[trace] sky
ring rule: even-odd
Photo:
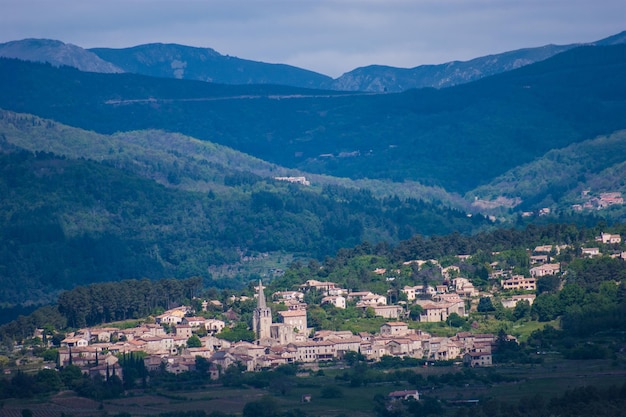
[[[523,48],[547,45],[592,42],[626,30],[626,0],[219,0],[0,0],[0,43],[28,38],[44,38],[58,40],[85,48],[100,47],[121,48],[156,42],[211,48],[222,54],[264,62],[289,64],[335,77],[359,67],[376,64],[407,68],[428,64],[437,64],[458,60],[463,61],[478,57]]]

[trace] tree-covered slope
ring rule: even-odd
[[[626,46],[606,47],[584,47],[571,50],[542,62],[472,83],[441,90],[415,90],[400,94],[359,95],[271,86],[229,86],[180,80],[156,79],[127,74],[114,75],[83,73],[71,69],[7,60],[0,61],[2,95],[0,107],[35,114],[87,129],[105,133],[151,128],[180,132],[201,139],[223,144],[273,163],[310,172],[355,178],[411,179],[465,193],[518,165],[529,162],[551,150],[626,127]]]
[[[378,198],[368,191],[334,186],[305,187],[276,181],[267,175],[273,166],[206,143],[161,132],[134,132],[107,137],[66,127],[31,116],[3,112],[0,125],[0,191],[3,198],[0,203],[0,302],[40,301],[53,296],[57,290],[91,282],[136,278],[208,276],[209,266],[238,262],[242,254],[275,251],[310,257],[324,257],[343,247],[352,246],[364,240],[394,242],[420,232],[429,235],[458,230],[469,233],[489,225],[481,216],[468,217],[462,212],[412,199]],[[219,160],[211,160],[211,153],[223,155]],[[168,148],[167,141],[177,144],[176,149]]]
[[[585,189],[596,194],[604,192],[626,192],[624,181],[626,161],[626,131],[618,131],[613,134],[571,145],[565,148],[552,150],[542,157],[530,163],[514,168],[505,174],[498,177],[489,184],[478,188],[469,193],[469,197],[478,197],[482,199],[491,200],[501,196],[519,200],[520,208],[528,210],[557,206],[561,208],[581,202],[581,194]]]

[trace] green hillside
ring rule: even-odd
[[[485,186],[480,187],[470,193],[469,198],[476,196],[482,199],[492,200],[500,196],[520,199],[519,209],[533,210],[538,208],[557,205],[561,208],[584,202],[580,194],[586,190],[595,194],[606,192],[626,192],[626,187],[624,183],[626,160],[626,131],[618,131],[613,134],[571,145],[565,148],[552,150],[542,157],[531,163],[516,167]]]
[[[440,90],[425,89],[396,94],[361,95],[273,86],[229,86],[181,80],[159,79],[130,75],[82,73],[73,69],[7,60],[0,60],[1,85],[0,107],[50,118],[71,125],[103,133],[155,128],[180,133],[225,145],[273,163],[310,172],[353,178],[372,178],[419,181],[424,184],[441,186],[449,191],[466,192],[523,163],[527,163],[551,150],[626,128],[626,45],[576,48],[542,62],[461,86]]]
[[[470,233],[490,224],[481,216],[467,217],[465,213],[414,199],[378,198],[368,191],[331,185],[307,187],[281,182],[262,176],[278,168],[211,144],[160,132],[133,132],[110,137],[74,129],[35,117],[3,112],[0,125],[0,189],[4,197],[0,204],[0,277],[3,284],[0,294],[0,303],[52,300],[58,290],[92,282],[146,277],[151,278],[200,276],[209,279],[209,266],[238,262],[246,254],[275,252],[322,258],[340,248],[353,246],[365,240],[394,242],[417,233],[427,234],[448,233],[455,230]],[[167,143],[176,144],[176,150],[166,147]]]

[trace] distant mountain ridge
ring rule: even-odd
[[[565,45],[547,45],[538,47],[522,49],[480,57],[467,61],[456,61],[435,65],[423,65],[408,69],[378,65],[374,65],[358,68],[344,74],[332,82],[332,88],[337,90],[372,92],[401,92],[409,89],[429,87],[436,88],[443,88],[475,81],[482,78],[516,69],[537,62],[542,61],[570,49],[584,45],[578,43]],[[588,45],[614,45],[626,43],[626,30],[620,33],[598,41],[586,43]]]
[[[390,179],[397,182],[412,181],[464,194],[521,164],[530,162],[551,150],[626,128],[626,83],[623,76],[626,63],[626,45],[586,46],[572,49],[540,62],[473,82],[445,89],[417,89],[395,94],[370,94],[300,89],[273,85],[236,86],[195,81],[158,78],[129,74],[99,74],[16,60],[0,59],[0,92],[0,107],[13,111],[33,114],[101,133],[149,129],[162,129],[221,144],[275,164],[308,172],[355,179]]]
[[[330,82],[330,77],[307,70],[283,64],[273,64],[254,61],[223,55],[210,48],[199,48],[173,44],[164,44],[158,43],[120,49],[96,48],[88,50],[104,60],[112,63],[127,72],[159,77],[196,80],[228,84],[274,84],[310,88],[317,88]]]
[[[373,65],[357,68],[344,74],[336,79],[311,71],[288,65],[258,62],[221,54],[213,49],[161,43],[148,44],[127,48],[99,48],[85,49],[58,41],[42,39],[26,39],[0,44],[0,56],[76,67],[82,71],[103,72],[126,72],[158,77],[186,79],[227,84],[275,84],[307,88],[382,93],[401,92],[410,89],[427,87],[442,88],[462,84],[538,62],[583,44],[551,45],[523,49],[480,57],[467,61],[456,61],[435,65],[423,65],[412,68],[400,68],[381,65]],[[614,45],[626,42],[626,31],[610,37],[586,44],[599,45]]]
[[[376,65],[358,68],[342,75],[332,83],[333,89],[351,91],[384,92],[401,92],[409,89],[429,87],[436,88],[443,88],[466,83],[489,76],[519,68],[548,58],[579,45],[549,45],[541,47],[524,49],[476,58],[469,61],[457,61],[436,65],[422,65],[414,68],[408,69]]]
[[[55,40],[41,39],[25,39],[20,41],[14,41],[0,44],[0,56],[38,62],[47,62],[57,66],[64,65],[74,67],[82,71],[106,73],[122,73],[124,70],[107,61],[101,59],[94,53],[74,45]]]

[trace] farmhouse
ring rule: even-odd
[[[419,394],[417,390],[401,390],[403,391],[399,391],[389,392],[388,397],[392,400],[408,400],[410,399],[415,400],[419,400]]]
[[[365,307],[367,308],[372,308],[376,316],[382,317],[390,319],[396,319],[402,316],[404,312],[403,306],[396,305],[376,305],[372,306]]]

